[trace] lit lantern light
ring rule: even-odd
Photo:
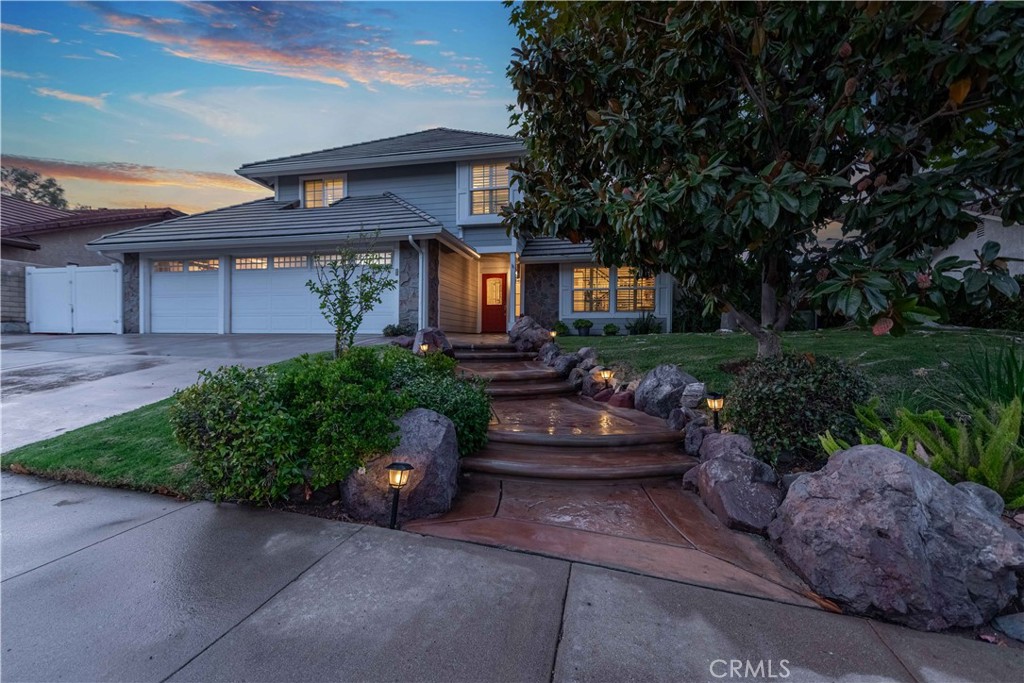
[[[552,329],[549,333],[550,338],[554,341],[557,336],[557,331]]]
[[[411,465],[403,462],[396,462],[387,466],[389,485],[393,492],[391,513],[390,528],[397,529],[397,520],[400,490],[408,483],[410,472],[415,468]]]
[[[428,353],[429,349],[429,344],[427,343],[423,343],[419,345],[419,348],[421,355],[425,355]]]
[[[614,376],[614,371],[607,369],[601,369],[597,374],[600,379],[605,383],[606,388],[610,386],[610,382]]]
[[[706,397],[707,406],[713,413],[713,420],[714,428],[717,432],[720,428],[719,423],[719,414],[724,406],[724,396],[717,393],[708,393]]]

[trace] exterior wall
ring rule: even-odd
[[[456,231],[456,185],[455,162],[391,168],[358,170],[346,172],[347,196],[373,196],[390,192],[439,220],[447,228]],[[283,201],[300,199],[299,175],[279,178],[277,198]]]
[[[522,287],[523,293],[522,309],[524,314],[532,317],[540,324],[549,328],[559,319],[559,264],[524,264],[524,271]]]
[[[945,250],[935,253],[933,261],[952,255],[966,260],[977,261],[975,251],[979,252],[986,241],[994,241],[1000,244],[1000,256],[1024,259],[1024,229],[1019,225],[1004,226],[999,218],[985,216],[979,229],[966,238],[958,241]],[[1009,274],[1015,276],[1024,274],[1024,262],[1008,261]]]
[[[124,333],[134,334],[140,332],[139,266],[140,262],[139,254],[135,253],[124,254],[124,265],[122,270],[123,328]]]
[[[404,325],[418,326],[419,288],[419,256],[413,247],[407,243],[403,242],[399,246],[399,322]]]
[[[4,333],[27,333],[25,287],[25,267],[39,264],[10,260],[4,258],[0,267],[0,330]]]
[[[105,234],[149,223],[147,222],[135,222],[113,228],[105,226],[54,231],[25,235],[40,245],[39,251],[31,251],[9,247],[3,247],[3,258],[31,261],[45,266],[64,266],[70,263],[82,266],[110,265],[113,261],[85,248],[85,244],[100,237]]]
[[[440,244],[435,240],[431,240],[426,244],[427,254],[427,309],[427,326],[439,326],[440,290]]]
[[[507,234],[505,226],[484,226],[480,227],[463,227],[463,241],[482,253],[499,249],[505,252],[512,251],[516,242]]]
[[[440,326],[447,332],[474,333],[478,331],[479,279],[476,261],[464,257],[442,247],[440,255]]]

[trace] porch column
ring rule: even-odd
[[[515,323],[516,319],[516,293],[517,261],[516,254],[513,250],[509,255],[510,264],[508,281],[509,283],[507,319],[507,329],[511,329]]]

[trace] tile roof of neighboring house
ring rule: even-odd
[[[271,177],[278,175],[311,172],[342,171],[350,169],[400,165],[497,156],[513,156],[522,154],[524,148],[521,140],[512,136],[441,128],[429,130],[312,152],[244,164],[236,172],[248,178]]]
[[[382,238],[403,238],[408,235],[436,236],[453,248],[471,256],[477,254],[445,228],[441,222],[391,193],[381,195],[345,198],[325,208],[305,209],[298,207],[298,202],[278,201],[268,198],[109,234],[89,243],[89,249],[125,252],[139,252],[174,249],[203,249],[268,246],[327,245],[333,240],[379,232]]]
[[[122,224],[141,221],[154,222],[185,216],[183,212],[167,207],[162,208],[108,209],[97,209],[77,210],[73,212],[62,212],[68,215],[46,220],[41,220],[9,226],[4,224],[4,234],[8,236],[20,236],[44,233],[52,231],[101,226],[109,226],[113,229]]]
[[[0,235],[0,243],[4,246],[13,247],[27,250],[36,251],[40,249],[41,245],[31,239],[24,237],[10,237],[6,235]]]
[[[62,210],[18,198],[11,195],[0,194],[0,226],[7,235],[7,228],[27,223],[57,219],[75,215],[70,211]]]
[[[521,261],[538,263],[547,262],[559,262],[568,260],[587,261],[593,260],[592,248],[590,242],[583,242],[575,244],[567,240],[549,237],[532,238],[527,241],[520,258]]]

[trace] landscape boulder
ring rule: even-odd
[[[368,462],[362,472],[356,470],[344,480],[341,490],[344,509],[356,519],[369,520],[381,525],[389,523],[392,497],[386,467],[393,462],[407,462],[415,468],[410,474],[409,482],[401,491],[400,520],[408,520],[436,515],[449,511],[457,491],[459,453],[455,426],[450,419],[431,410],[418,408],[408,412],[396,421],[399,443],[393,452]]]
[[[582,395],[591,397],[608,388],[613,388],[611,384],[604,381],[596,374],[602,369],[600,366],[590,369],[586,368],[581,364],[576,368],[585,371],[582,383],[581,392]]]
[[[588,372],[579,367],[574,367],[569,373],[567,380],[574,392],[582,392],[585,378],[588,376]]]
[[[633,409],[635,406],[635,398],[633,392],[629,391],[622,391],[613,394],[608,400],[609,406]]]
[[[562,378],[567,378],[572,370],[577,367],[580,361],[580,357],[574,352],[569,354],[563,354],[554,359],[552,367]]]
[[[696,457],[699,456],[701,446],[705,437],[710,434],[716,433],[713,427],[706,426],[706,422],[701,419],[694,419],[689,422],[684,432],[684,452],[688,455]]]
[[[540,351],[542,347],[551,342],[550,331],[540,325],[530,316],[521,316],[514,324],[508,333],[509,340],[519,352]]]
[[[698,484],[697,480],[699,467],[692,467],[687,470],[682,479],[682,488],[687,491],[698,491]]]
[[[594,401],[603,402],[608,402],[614,394],[614,390],[610,389],[605,389],[600,391],[592,397]]]
[[[764,534],[773,518],[782,498],[777,476],[771,466],[761,461],[733,450],[702,462],[697,469],[696,481],[702,501],[727,527],[738,530]]]
[[[969,495],[979,504],[985,509],[997,516],[1002,514],[1005,506],[1004,501],[1001,495],[992,489],[980,484],[973,482],[966,481],[957,483],[955,486]]]
[[[421,344],[426,343],[429,347],[429,353],[440,351],[445,355],[450,357],[454,357],[454,351],[452,345],[441,328],[437,327],[427,327],[417,331],[412,348],[418,354]]]
[[[645,375],[636,390],[635,395],[636,408],[653,416],[667,418],[673,409],[680,406],[680,400],[688,385],[697,383],[696,379],[681,370],[675,365],[659,365]]]
[[[561,354],[561,348],[554,342],[549,341],[541,347],[538,358],[542,362],[548,365],[551,365],[554,359]]]
[[[698,452],[702,463],[717,458],[727,455],[736,454],[753,457],[754,453],[753,445],[749,437],[738,434],[714,432],[706,435],[702,442]]]
[[[969,493],[946,482],[941,476],[899,452],[877,445],[859,445],[833,455],[822,470],[795,480],[769,529],[770,538],[784,559],[819,594],[840,604],[850,613],[875,617],[926,630],[981,626],[994,617],[1017,596],[1019,575],[1024,569],[1024,538],[983,507]]]
[[[701,407],[704,403],[706,395],[705,384],[701,382],[695,382],[686,385],[680,397],[679,406],[689,409],[695,409]]]
[[[692,409],[680,407],[672,410],[667,419],[669,428],[675,431],[682,431],[690,421],[696,418],[700,413]]]

